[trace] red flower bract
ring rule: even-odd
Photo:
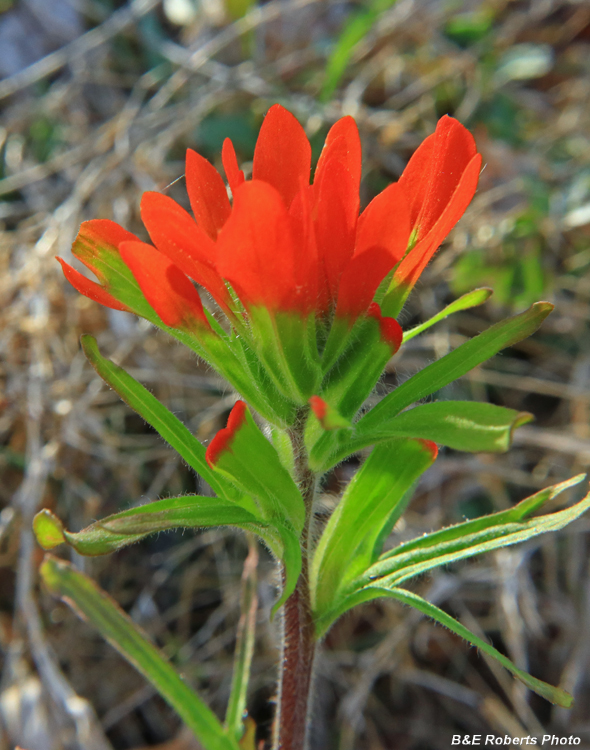
[[[245,180],[230,140],[224,142],[222,160],[233,198],[231,202],[223,179],[213,165],[192,150],[187,151],[186,180],[192,215],[164,194],[149,192],[142,197],[141,215],[155,248],[138,242],[134,236],[110,222],[91,222],[83,227],[73,252],[97,274],[100,284],[93,283],[63,263],[67,278],[84,294],[113,308],[138,310],[138,305],[129,304],[111,270],[117,264],[113,254],[118,252],[147,301],[166,325],[196,332],[211,329],[189,278],[208,291],[237,328],[249,319],[253,328],[263,319],[257,311],[263,308],[272,317],[283,314],[283,323],[277,329],[279,350],[285,351],[284,331],[296,331],[289,319],[339,321],[338,336],[362,317],[379,319],[384,341],[399,345],[401,332],[376,306],[375,295],[383,280],[393,271],[392,280],[382,296],[386,313],[394,315],[443,239],[458,220],[475,192],[481,161],[470,133],[452,117],[442,117],[434,133],[420,145],[398,182],[383,190],[359,216],[359,187],[361,175],[361,144],[356,124],[350,116],[338,120],[330,130],[310,185],[311,148],[304,130],[294,116],[279,105],[272,106],[264,120],[255,149],[251,180]],[[94,263],[102,248],[111,255],[109,263]]]
[[[238,429],[244,424],[246,417],[245,415],[247,406],[243,400],[237,400],[230,414],[226,427],[218,431],[209,445],[206,452],[206,459],[208,464],[212,467],[216,465],[219,455],[224,452],[231,449],[231,444]]]

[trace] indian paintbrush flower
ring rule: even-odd
[[[385,363],[401,344],[402,332],[395,318],[424,267],[464,211],[475,192],[481,161],[470,133],[454,119],[445,116],[414,154],[399,181],[386,188],[359,214],[361,147],[357,125],[351,117],[343,117],[330,129],[310,185],[311,147],[303,128],[292,114],[277,104],[266,114],[255,149],[251,179],[245,180],[230,139],[223,143],[222,160],[232,199],[222,177],[212,164],[191,149],[186,154],[186,184],[192,215],[166,195],[149,191],[142,196],[141,215],[153,245],[147,244],[110,220],[84,222],[73,247],[73,254],[95,273],[100,283],[92,282],[61,260],[67,278],[80,292],[104,305],[142,315],[187,342],[243,393],[236,370],[246,369],[260,394],[253,405],[275,424],[287,424],[312,395],[321,395],[350,419],[379,376]],[[202,304],[197,287],[203,288],[226,318],[225,325]],[[371,348],[374,367],[366,368],[367,348]],[[226,363],[233,357],[238,364],[233,368]]]
[[[216,493],[169,498],[124,510],[79,532],[69,532],[49,510],[38,513],[33,527],[46,550],[66,542],[83,554],[105,554],[159,530],[230,525],[258,535],[281,563],[282,591],[273,611],[283,606],[284,628],[273,750],[303,750],[306,745],[314,653],[319,640],[342,614],[363,602],[385,597],[413,606],[492,656],[535,692],[565,707],[573,698],[516,668],[509,659],[441,610],[402,584],[439,566],[562,528],[590,507],[590,495],[568,509],[540,516],[537,511],[557,494],[581,481],[581,476],[546,489],[508,509],[424,535],[383,550],[384,543],[405,511],[417,482],[437,456],[437,444],[467,452],[508,450],[513,430],[532,416],[492,404],[447,400],[418,404],[500,351],[533,333],[553,307],[545,301],[488,329],[409,378],[362,415],[358,413],[404,337],[396,318],[419,276],[474,195],[481,163],[472,135],[454,119],[445,116],[417,150],[397,183],[390,185],[360,213],[361,146],[356,124],[349,116],[339,120],[329,132],[311,182],[311,146],[300,123],[277,104],[266,115],[256,146],[251,179],[244,179],[231,141],[226,140],[221,155],[228,186],[213,165],[192,150],[187,152],[186,179],[191,214],[166,195],[148,191],[141,200],[141,214],[152,245],[108,220],[84,222],[72,251],[99,279],[95,283],[61,260],[67,278],[80,292],[104,305],[140,315],[193,349],[233,385],[245,400],[237,400],[225,426],[206,447],[140,383],[100,353],[92,336],[82,338],[82,347],[95,369],[182,457]],[[255,619],[242,612],[251,634],[238,640],[226,729],[159,657],[127,621],[88,580],[63,563],[49,558],[41,570],[46,583],[78,605],[173,705],[208,750],[239,750]],[[328,520],[317,511],[322,478],[340,461],[371,448]],[[475,290],[405,335],[409,339],[450,314],[485,302],[490,290]],[[251,408],[269,422],[261,428]]]

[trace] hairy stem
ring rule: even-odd
[[[302,571],[296,588],[283,607],[283,637],[279,681],[279,691],[274,729],[273,750],[305,750],[309,722],[308,717],[313,679],[313,667],[316,645],[308,582],[310,528],[313,521],[313,507],[316,479],[314,474],[309,468],[303,442],[303,425],[292,431],[291,436],[296,459],[296,474],[306,507],[306,522],[301,539],[303,558]]]

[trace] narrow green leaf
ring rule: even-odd
[[[553,305],[547,302],[537,302],[525,312],[498,323],[425,368],[402,384],[380,402],[359,421],[363,429],[367,429],[395,416],[413,403],[432,394],[465,374],[503,349],[513,345],[534,333],[553,309]]]
[[[436,446],[426,440],[393,440],[377,447],[371,454],[349,484],[335,511],[330,518],[316,548],[310,571],[310,586],[314,610],[319,615],[335,606],[341,589],[346,589],[351,579],[360,574],[377,558],[384,540],[403,512],[410,498],[412,488],[418,478],[432,463],[436,455]]]
[[[452,561],[443,557],[452,550],[460,554],[458,558],[471,556],[487,550],[476,547],[479,543],[496,542],[495,548],[518,542],[523,539],[510,539],[509,534],[530,531],[530,525],[538,521],[549,522],[535,533],[542,533],[560,528],[585,510],[588,505],[588,498],[566,511],[567,518],[554,514],[533,519],[527,527],[523,521],[564,491],[580,483],[587,475],[581,474],[561,483],[544,489],[507,510],[465,522],[425,535],[404,543],[385,553],[355,581],[349,582],[346,590],[342,587],[332,604],[332,609],[316,613],[316,630],[318,637],[323,636],[335,620],[351,608],[373,598],[368,588],[386,583],[391,586],[427,570]],[[461,551],[470,549],[466,554],[461,555]],[[385,578],[390,573],[392,578]]]
[[[353,329],[354,336],[349,337],[347,346],[326,375],[321,387],[316,393],[336,410],[346,420],[352,419],[371,392],[382,374],[384,367],[394,353],[394,344],[383,336],[380,321],[374,317],[368,316],[359,321]]]
[[[399,437],[410,437],[428,439],[453,449],[468,452],[503,452],[508,450],[512,442],[513,433],[516,428],[532,420],[531,414],[485,403],[471,402],[440,401],[416,406],[376,426],[363,424],[362,419],[355,427],[352,437],[340,443],[330,457],[329,462],[324,464],[324,469],[329,468],[353,453],[366,447]]]
[[[403,343],[405,343],[423,332],[442,320],[457,312],[473,308],[482,304],[490,298],[494,291],[489,288],[480,288],[467,293],[462,296],[450,304],[441,311],[431,318],[423,323],[405,332],[403,336]]]
[[[540,302],[535,304],[525,312],[498,323],[425,368],[398,387],[383,399],[357,422],[355,430],[367,434],[373,430],[378,430],[383,423],[391,420],[410,405],[434,393],[465,374],[503,349],[516,343],[534,333],[554,307],[549,302]],[[332,453],[340,455],[339,444],[347,440],[347,436],[333,431],[324,433],[312,443],[308,441],[308,449],[312,468],[317,471],[325,471],[341,458],[332,459]]]
[[[314,392],[321,376],[317,346],[315,342],[315,316],[309,316],[306,320],[299,315],[286,313],[273,315],[265,307],[254,307],[248,312],[258,334],[252,338],[252,344],[278,390],[282,392],[285,398],[302,406]]]
[[[231,350],[235,357],[231,363],[231,369],[227,365],[227,358],[220,352],[221,361],[226,363],[225,369],[218,369],[224,376],[259,413],[272,424],[281,427],[292,425],[295,420],[296,407],[291,401],[287,400],[277,387],[268,370],[259,358],[255,350],[255,344],[250,331],[245,329],[234,332],[231,342]]]
[[[212,497],[191,495],[161,500],[114,514],[92,524],[79,532],[70,532],[64,529],[59,519],[48,510],[42,510],[35,517],[33,524],[35,533],[41,546],[46,549],[51,549],[65,541],[83,555],[91,556],[108,554],[131,544],[151,534],[177,528],[201,528],[226,525],[255,530],[264,529],[267,525],[256,513],[256,507],[252,507],[253,512],[232,502]]]
[[[471,536],[493,527],[522,522],[566,490],[575,486],[586,478],[586,474],[579,474],[563,482],[543,489],[508,509],[453,525],[443,529],[420,536],[415,539],[403,543],[383,554],[380,559],[385,560],[396,555],[427,547],[436,548],[450,541]]]
[[[69,532],[51,511],[44,509],[35,516],[33,527],[39,544],[45,549],[51,549],[65,542],[82,555],[91,556],[108,554],[134,543],[153,533],[176,528],[202,528],[226,525],[253,532],[262,539],[276,557],[281,560],[285,568],[285,585],[280,598],[275,605],[275,610],[281,606],[295,588],[302,566],[299,536],[288,522],[270,524],[255,514],[231,502],[209,497],[187,496],[178,498],[169,498],[118,513],[96,522],[79,532]]]
[[[397,0],[373,0],[368,7],[352,15],[346,24],[327,62],[325,79],[320,97],[323,102],[327,101],[331,98],[347,68],[356,46],[370,31],[378,19],[381,12],[394,5]]]
[[[559,530],[575,520],[590,508],[590,493],[582,501],[562,511],[534,518],[528,521],[498,523],[496,514],[496,522],[471,534],[468,524],[461,524],[454,528],[454,534],[449,534],[450,529],[443,530],[448,533],[447,540],[441,541],[441,532],[423,537],[420,541],[420,545],[409,550],[402,545],[369,568],[362,577],[364,581],[378,581],[380,585],[394,586],[434,568],[497,549],[525,541],[541,534]]]
[[[151,393],[122,368],[100,354],[96,341],[91,335],[83,335],[81,339],[82,347],[87,358],[96,371],[110,387],[114,389],[123,400],[159,433],[163,439],[177,451],[181,456],[196,472],[200,474],[220,497],[236,500],[240,495],[234,486],[222,477],[215,474],[209,467],[205,459],[205,449],[182,422],[174,415]]]
[[[233,738],[228,737],[216,716],[182,679],[170,664],[132,621],[105,592],[99,589],[94,582],[67,563],[47,554],[40,570],[44,582],[53,593],[62,598],[95,627],[108,642],[144,676],[176,711],[206,750],[239,750]]]
[[[554,687],[540,680],[517,668],[509,659],[488,643],[474,634],[459,622],[439,608],[425,600],[416,594],[403,589],[378,586],[371,586],[364,590],[374,594],[372,598],[383,597],[391,597],[414,608],[433,619],[485,653],[495,659],[518,679],[528,688],[552,703],[569,709],[573,703],[572,696],[560,688]]]
[[[509,450],[514,429],[534,419],[531,414],[485,403],[473,402],[440,401],[421,405],[400,414],[393,419],[383,424],[382,435],[401,435],[428,439],[456,450],[468,452],[503,452]],[[356,430],[358,437],[363,437],[363,431],[360,427]],[[375,429],[375,437],[380,433]]]
[[[257,542],[253,537],[249,537],[249,552],[244,563],[241,586],[240,607],[240,619],[238,623],[231,690],[225,720],[225,725],[229,734],[239,741],[244,733],[244,717],[246,709],[247,693],[252,659],[254,650],[257,608],[258,603],[257,588],[257,576],[258,554]]]

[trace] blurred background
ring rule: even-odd
[[[534,413],[536,421],[518,430],[508,455],[467,455],[445,450],[425,477],[397,534],[406,537],[509,506],[532,492],[586,470],[590,462],[590,276],[590,2],[570,0],[365,0],[273,0],[259,5],[250,0],[0,0],[0,659],[0,750],[19,744],[27,750],[123,750],[148,746],[177,750],[195,748],[163,701],[93,630],[38,586],[37,569],[42,556],[30,533],[31,518],[40,507],[51,507],[73,531],[109,513],[160,497],[198,491],[199,481],[164,443],[98,379],[79,350],[80,333],[95,334],[102,350],[147,385],[205,442],[223,425],[236,396],[194,357],[132,316],[100,307],[66,285],[54,256],[71,259],[70,246],[82,220],[109,217],[144,237],[137,208],[143,190],[164,190],[186,206],[183,158],[189,145],[218,164],[222,140],[230,135],[247,170],[264,112],[276,101],[291,109],[305,127],[317,156],[329,126],[344,113],[357,118],[364,149],[363,203],[399,176],[410,155],[445,112],[459,118],[474,134],[485,165],[475,200],[419,283],[400,319],[405,327],[426,319],[455,297],[477,286],[493,286],[496,295],[484,306],[454,317],[409,343],[388,367],[381,393],[492,323],[543,298],[557,306],[537,335],[512,348],[446,390],[442,396],[487,401]],[[318,667],[312,750],[448,750],[453,733],[577,735],[590,748],[590,517],[583,518],[563,532],[443,569],[419,581],[416,589],[509,655],[518,666],[575,694],[573,711],[551,707],[449,632],[392,603],[366,605],[343,618],[328,635]],[[84,559],[62,550],[116,598],[221,715],[227,701],[246,541],[234,531],[164,533],[108,558]],[[261,749],[269,735],[273,709],[276,626],[268,623],[277,581],[273,561],[260,550],[259,623],[249,704]],[[353,462],[338,467],[325,486],[327,506],[357,468]]]

